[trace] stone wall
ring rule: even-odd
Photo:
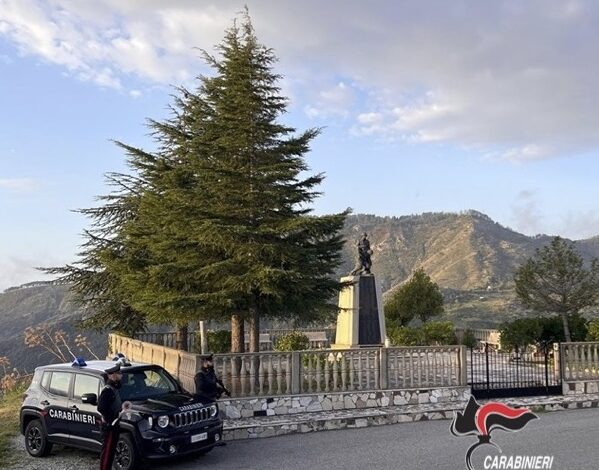
[[[562,390],[564,395],[574,395],[595,394],[599,393],[599,380],[579,380],[575,381],[563,381]]]
[[[422,405],[444,403],[466,403],[470,395],[470,387],[443,387],[431,389],[412,389],[329,393],[296,395],[272,397],[219,399],[219,408],[226,419],[235,419],[265,416],[274,416],[291,415],[299,413],[344,410],[349,410],[407,405]]]

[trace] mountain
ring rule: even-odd
[[[517,303],[513,290],[513,275],[516,269],[539,248],[549,243],[553,237],[542,235],[531,237],[516,232],[495,222],[484,214],[474,211],[467,211],[462,213],[430,213],[397,217],[385,217],[361,214],[348,217],[343,233],[347,241],[338,275],[347,275],[354,267],[357,256],[357,242],[363,232],[368,232],[372,250],[373,271],[380,283],[384,292],[388,292],[408,279],[416,269],[423,268],[441,288],[445,298],[446,318],[462,326],[495,328],[502,321],[525,314]],[[39,349],[28,349],[23,342],[23,331],[26,327],[48,323],[55,328],[65,329],[73,338],[76,333],[75,326],[83,312],[69,300],[68,286],[39,282],[9,289],[0,294],[0,356],[8,355],[15,366],[29,370],[39,363],[51,360],[51,356]],[[599,236],[574,242],[584,258],[599,257]],[[106,336],[91,332],[84,332],[99,355],[106,354]]]
[[[67,285],[56,285],[46,282],[36,282],[17,287],[10,288],[0,294],[0,356],[8,356],[11,361],[11,367],[15,367],[21,372],[25,371],[30,373],[38,365],[51,362],[57,362],[53,356],[40,347],[30,348],[24,344],[24,331],[26,327],[48,324],[53,331],[63,329],[69,336],[71,345],[77,333],[81,333],[86,337],[91,348],[99,357],[105,357],[107,346],[106,336],[90,331],[78,331],[75,326],[81,318],[83,313],[79,307],[70,301],[70,297]],[[74,354],[82,353],[89,358],[89,353],[85,354],[82,350],[72,346]]]
[[[458,325],[480,328],[493,328],[503,321],[526,314],[515,299],[513,280],[515,270],[538,249],[548,244],[554,238],[546,235],[526,236],[501,225],[482,213],[473,210],[460,213],[430,213],[398,217],[387,217],[359,214],[348,217],[343,231],[347,241],[339,274],[344,275],[353,269],[357,255],[356,243],[363,232],[368,232],[372,250],[373,272],[381,284],[383,292],[389,292],[407,280],[416,269],[421,268],[440,286],[445,298],[446,317]],[[575,241],[576,247],[585,259],[599,256],[599,236],[590,239]]]

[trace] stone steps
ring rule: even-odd
[[[446,419],[452,419],[455,411],[461,411],[465,408],[466,402],[435,403],[363,408],[331,411],[307,412],[276,416],[261,416],[238,419],[224,419],[224,440],[272,437],[281,435],[340,429],[348,429],[416,421]],[[599,407],[599,394],[597,395],[548,396],[498,399],[488,400],[502,402],[514,407],[526,407],[536,412]]]

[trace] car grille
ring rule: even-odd
[[[210,412],[209,408],[201,408],[201,409],[178,413],[174,415],[174,421],[175,427],[180,427],[192,425],[210,418]]]

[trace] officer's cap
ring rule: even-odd
[[[213,354],[204,354],[206,355],[201,355],[200,358],[203,361],[213,361]]]
[[[105,373],[110,374],[114,373],[119,372],[121,367],[120,363],[118,363],[113,366],[109,368],[104,370]]]

